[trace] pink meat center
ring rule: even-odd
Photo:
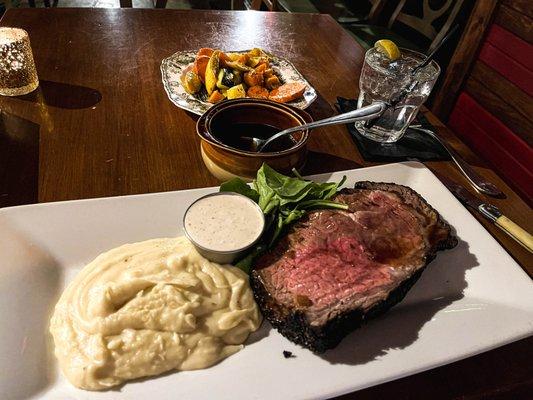
[[[279,260],[261,272],[270,276],[270,281],[275,292],[285,292],[285,302],[293,302],[295,297],[299,296],[309,300],[313,307],[319,309],[342,303],[347,298],[370,296],[378,292],[388,290],[412,272],[414,260],[424,247],[424,238],[416,229],[417,219],[409,209],[398,201],[396,197],[383,192],[373,192],[359,204],[359,209],[349,213],[325,210],[313,213],[299,232],[297,237],[290,235],[289,239],[293,244],[292,251],[286,252]]]

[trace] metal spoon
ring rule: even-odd
[[[345,124],[361,120],[366,120],[379,117],[387,107],[387,103],[379,101],[367,106],[356,110],[341,114],[328,118],[286,129],[274,135],[267,139],[262,139],[254,137],[248,137],[244,136],[240,138],[249,141],[250,147],[252,151],[261,152],[271,143],[279,138],[288,134],[306,129],[311,129],[324,126],[339,124]]]
[[[481,176],[449,145],[431,130],[423,128],[417,125],[410,125],[409,128],[428,134],[440,143],[449,154],[459,169],[477,191],[493,197],[500,197],[504,194],[495,185],[487,181]]]

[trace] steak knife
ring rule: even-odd
[[[496,206],[484,202],[476,196],[472,194],[464,187],[440,175],[439,178],[450,191],[464,204],[476,210],[488,219],[528,250],[533,253],[533,236],[526,231],[503,214]]]

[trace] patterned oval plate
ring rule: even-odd
[[[177,106],[198,115],[202,115],[212,104],[201,100],[193,95],[186,92],[180,82],[181,71],[194,61],[197,51],[179,51],[162,61],[161,66],[162,79],[165,90],[170,100]],[[303,109],[307,108],[317,97],[316,91],[295,67],[292,63],[285,59],[271,54],[268,55],[271,57],[271,64],[275,72],[281,79],[283,83],[292,82],[301,82],[307,85],[306,90],[302,98],[286,103],[298,108]],[[249,51],[247,50],[236,52],[243,53]]]

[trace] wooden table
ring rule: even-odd
[[[290,59],[318,91],[320,98],[308,109],[315,119],[333,115],[336,96],[355,97],[358,91],[357,85],[364,50],[327,15],[248,12],[210,12],[127,9],[10,9],[2,18],[1,25],[22,27],[29,32],[41,83],[40,90],[20,98],[0,98],[2,117],[0,137],[0,206],[183,189],[218,185],[203,165],[195,132],[196,117],[177,108],[168,100],[161,84],[159,66],[162,59],[178,50],[212,47],[227,49],[242,49],[259,46]],[[427,372],[348,395],[344,399],[394,398],[399,399],[454,398],[518,398],[533,387],[531,365],[533,342],[530,338],[481,355]],[[305,173],[318,173],[373,165],[362,159],[343,126],[325,128],[319,135],[312,135],[309,146],[311,151]],[[533,220],[530,208],[493,172],[428,112],[427,117],[439,127],[439,131],[479,172],[502,188],[508,198],[501,200],[489,199],[506,214],[529,231],[533,231]],[[533,261],[530,254],[483,219],[483,224],[529,273],[533,275]],[[429,168],[466,185],[465,181],[450,162],[427,162]]]

